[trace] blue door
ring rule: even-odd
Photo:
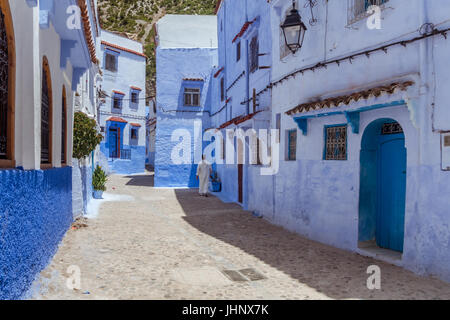
[[[398,134],[389,134],[380,136],[378,154],[378,194],[376,240],[378,246],[396,251],[403,252],[405,213],[406,187],[406,173],[407,153],[405,147],[405,142],[404,133]]]
[[[117,129],[110,129],[109,132],[109,138],[108,136],[109,144],[109,148],[110,158],[117,158],[118,156],[118,133]]]

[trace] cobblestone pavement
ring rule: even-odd
[[[102,202],[97,218],[88,219],[85,226],[69,230],[52,261],[35,282],[29,295],[33,299],[450,299],[450,285],[435,279],[420,277],[403,269],[351,253],[313,242],[253,216],[235,204],[225,204],[215,197],[200,198],[194,190],[153,189],[151,175],[136,176],[112,176],[108,184],[108,194],[133,196],[133,201]],[[367,290],[367,267],[374,264],[381,268],[381,290]],[[81,272],[81,288],[73,291],[67,287],[68,268],[73,265],[78,266]],[[250,268],[257,272],[244,277],[235,271]],[[248,280],[258,278],[258,274],[266,278],[253,281]],[[225,269],[231,277],[225,276]]]

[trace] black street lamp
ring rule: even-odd
[[[281,26],[285,39],[286,44],[288,48],[293,52],[291,53],[296,53],[302,46],[305,34],[307,29],[302,21],[298,11],[295,7],[295,1],[293,1],[293,7],[290,13],[286,18],[284,22]]]

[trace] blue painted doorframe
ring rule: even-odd
[[[361,165],[360,186],[359,221],[359,241],[376,240],[378,246],[396,251],[403,252],[404,230],[406,189],[406,169],[407,159],[405,145],[405,137],[403,133],[391,134],[382,134],[382,124],[396,122],[391,119],[380,119],[370,124],[365,131],[362,140],[360,160]]]

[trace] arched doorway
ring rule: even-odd
[[[405,209],[407,152],[405,146],[405,136],[401,124],[391,119],[380,119],[371,123],[365,130],[361,144],[360,167],[361,172],[360,179],[359,229],[359,242],[375,241],[377,246],[399,252],[403,252]]]
[[[15,120],[14,117],[15,77],[15,45],[13,25],[10,11],[8,1],[0,0],[0,168],[5,167],[14,167],[14,124]]]
[[[52,120],[53,116],[52,91],[52,85],[51,76],[48,59],[44,55],[43,60],[42,76],[41,99],[41,168],[48,168],[52,166],[52,145],[53,131]]]

